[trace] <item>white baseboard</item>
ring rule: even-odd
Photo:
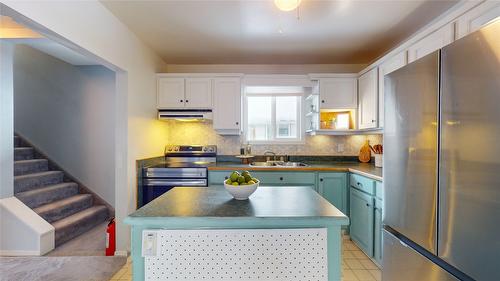
[[[117,256],[121,256],[128,257],[128,252],[126,251],[115,251],[114,255]]]
[[[0,250],[0,256],[36,256],[40,256],[40,252],[36,251],[31,251],[13,250]]]

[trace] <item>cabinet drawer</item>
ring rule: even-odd
[[[375,195],[375,181],[359,175],[354,174],[350,174],[350,186],[351,186],[362,191],[367,193],[371,195]]]
[[[303,172],[297,172],[293,173],[289,172],[254,172],[250,171],[253,177],[259,179],[261,185],[296,185],[315,186],[315,173]],[[223,184],[224,180],[228,178],[232,171],[209,171],[209,180],[208,178],[210,184]]]
[[[208,180],[209,184],[217,184],[222,185],[225,180],[225,179],[229,178],[230,175],[232,171],[209,171],[208,174]]]
[[[264,172],[258,171],[260,172],[251,172],[253,176],[259,179],[263,185],[269,184],[270,185],[309,185],[315,185],[315,173],[301,172],[297,172],[293,173],[289,172]]]
[[[375,196],[380,199],[383,200],[384,198],[384,186],[382,182],[376,181],[375,184]]]

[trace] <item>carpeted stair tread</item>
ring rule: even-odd
[[[21,160],[33,159],[34,157],[34,149],[31,147],[15,147],[14,150],[14,161]]]
[[[16,176],[20,175],[24,175],[32,173],[43,172],[48,170],[48,160],[46,159],[31,159],[27,160],[22,160],[14,161],[14,175]]]
[[[78,194],[79,189],[77,184],[72,182],[65,182],[63,183],[46,186],[33,190],[19,193],[15,194],[16,197],[30,208],[35,208],[45,204],[51,203],[60,200],[73,196]]]
[[[87,231],[96,225],[104,221],[108,218],[108,211],[106,207],[102,205],[97,205],[79,212],[60,220],[56,221],[52,223],[55,229],[55,242],[56,246],[60,245],[83,233]]]
[[[61,183],[64,175],[62,171],[45,171],[41,172],[23,175],[17,176],[14,177],[14,193],[24,192],[45,186],[50,185]]]
[[[73,196],[44,205],[38,207],[33,210],[48,222],[51,223],[55,221],[60,220],[90,207],[91,207],[93,202],[91,194],[79,194],[74,196]]]

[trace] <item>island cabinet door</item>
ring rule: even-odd
[[[318,189],[318,193],[340,210],[344,214],[348,215],[348,199],[347,201],[348,194],[347,177],[346,173],[319,173],[318,176],[319,180]]]
[[[350,190],[350,234],[351,238],[360,248],[364,252],[371,257],[373,256],[374,216],[373,197],[356,189],[351,187]]]

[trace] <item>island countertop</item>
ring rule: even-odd
[[[250,196],[249,200],[235,200],[225,189],[223,185],[213,185],[208,187],[176,187],[138,210],[125,219],[125,223],[133,225],[163,225],[167,223],[172,227],[188,224],[203,227],[220,226],[225,224],[235,226],[234,221],[238,224],[245,224],[255,222],[263,223],[265,221],[271,224],[281,220],[294,221],[305,226],[306,222],[312,222],[324,224],[347,225],[350,219],[344,214],[309,187],[296,186],[290,187],[285,186],[275,187],[261,186]]]

